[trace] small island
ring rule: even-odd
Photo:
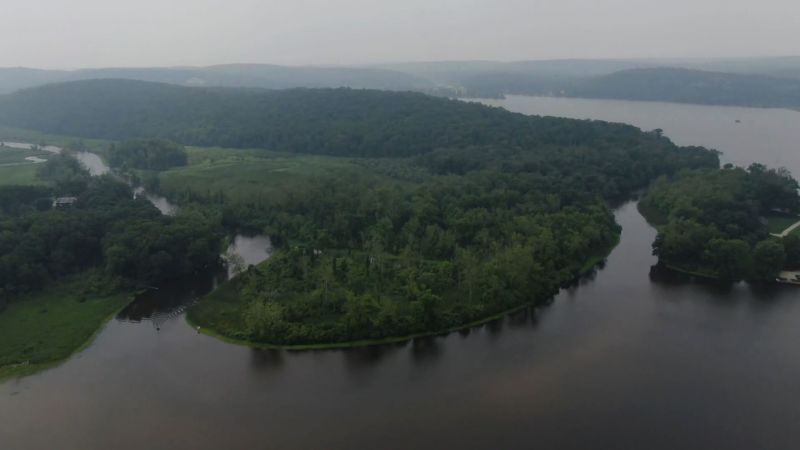
[[[653,248],[661,264],[678,271],[706,278],[729,281],[775,282],[782,271],[800,268],[800,234],[794,224],[800,222],[800,197],[798,193],[798,183],[786,169],[770,169],[760,164],[754,164],[746,169],[726,165],[723,169],[705,169],[682,172],[672,180],[666,177],[659,179],[640,203],[640,210],[659,232]]]

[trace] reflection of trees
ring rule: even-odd
[[[405,345],[405,343],[398,344],[378,345],[345,349],[341,350],[343,357],[348,369],[357,371],[372,368],[376,366],[389,355],[393,353],[399,348]]]
[[[257,349],[251,349],[250,356],[251,366],[256,369],[276,369],[282,367],[284,364],[284,353],[282,350],[272,349]]]
[[[438,360],[442,355],[442,348],[437,337],[426,337],[424,338],[418,338],[413,340],[411,350],[412,361],[416,364],[426,364]]]

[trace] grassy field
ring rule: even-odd
[[[294,155],[258,150],[245,150],[214,148],[188,148],[189,165],[162,172],[159,178],[161,192],[170,198],[180,198],[183,193],[190,193],[206,200],[221,193],[231,202],[269,200],[281,199],[310,180],[321,176],[333,174],[339,175],[358,174],[365,176],[375,176],[347,158],[341,158],[307,155]]]
[[[0,186],[15,185],[35,185],[44,184],[41,180],[37,179],[35,164],[29,163],[28,164],[12,165],[0,165]]]
[[[17,142],[29,143],[43,145],[51,145],[59,147],[70,147],[80,143],[82,148],[95,152],[105,153],[111,141],[92,139],[85,139],[67,136],[47,134],[31,130],[7,127],[0,126],[0,141]]]
[[[12,301],[0,314],[0,380],[12,377],[28,375],[61,362],[88,344],[101,327],[109,318],[130,301],[132,295],[128,293],[98,294],[86,293],[89,281],[86,275],[82,278],[57,284],[39,293]]]
[[[28,185],[43,184],[43,182],[36,177],[36,163],[24,159],[28,157],[35,157],[43,159],[47,159],[52,156],[50,153],[32,150],[16,149],[0,147],[0,185]]]

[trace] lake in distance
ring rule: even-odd
[[[561,293],[550,303],[468,331],[396,345],[348,350],[301,352],[255,350],[225,343],[196,332],[185,322],[184,309],[219,281],[211,277],[179,284],[139,300],[108,323],[92,345],[65,364],[37,375],[0,384],[0,449],[45,449],[411,449],[797,449],[800,440],[800,288],[789,286],[754,288],[742,283],[728,288],[686,283],[655,269],[651,248],[655,235],[630,201],[615,211],[623,229],[621,242],[595,276]],[[628,122],[645,129],[661,128],[680,145],[705,145],[725,152],[723,160],[743,164],[758,160],[770,165],[784,165],[800,176],[800,114],[792,111],[592,100],[514,97],[490,103],[520,112]]]

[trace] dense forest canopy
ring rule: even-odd
[[[44,287],[50,282],[91,269],[100,269],[111,279],[118,279],[136,285],[155,285],[217,264],[220,242],[219,220],[190,212],[175,218],[164,217],[145,199],[134,199],[130,187],[110,176],[90,177],[72,157],[61,156],[52,158],[40,167],[40,176],[49,182],[48,187],[0,187],[0,297],[11,297]],[[75,196],[75,202],[58,208],[53,205],[53,198]]]
[[[397,157],[421,155],[439,149],[489,146],[516,149],[572,147],[630,147],[639,144],[644,150],[658,139],[642,135],[638,129],[627,125],[526,116],[477,104],[432,97],[421,94],[347,89],[300,89],[280,91],[192,88],[125,80],[94,80],[46,86],[24,91],[0,98],[0,123],[52,133],[111,139],[168,139],[185,145],[260,148],[287,152],[366,157]]]
[[[654,246],[654,251],[661,261],[673,266],[707,274],[711,276],[734,281],[743,279],[772,281],[785,266],[800,267],[800,256],[797,251],[796,235],[781,239],[770,235],[762,218],[777,213],[797,217],[800,207],[798,184],[785,169],[770,169],[755,163],[746,170],[729,166],[722,170],[700,170],[681,173],[675,180],[660,179],[641,202],[640,208],[649,219],[658,225],[659,234]]]

